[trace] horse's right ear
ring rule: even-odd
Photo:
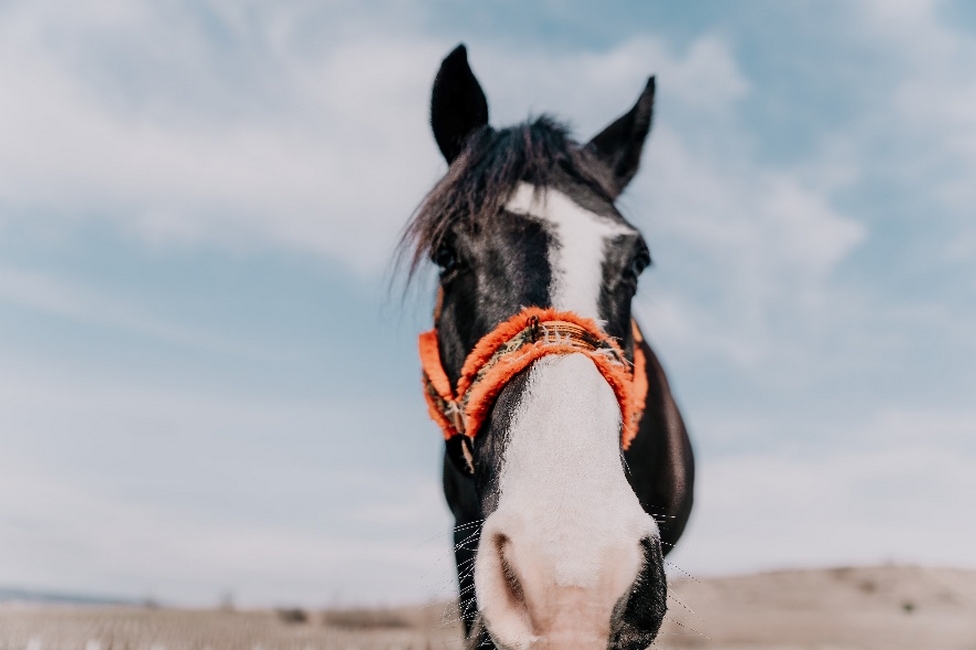
[[[655,79],[651,76],[638,100],[629,112],[619,118],[594,137],[586,147],[605,163],[613,175],[616,195],[620,194],[635,175],[638,169],[643,147],[651,126],[655,89]]]
[[[450,164],[462,151],[467,137],[475,130],[488,124],[488,112],[487,101],[483,91],[468,64],[465,45],[460,44],[444,59],[434,81],[432,92],[430,115],[431,124],[435,139],[446,161]]]

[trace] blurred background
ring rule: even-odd
[[[449,517],[439,489],[441,434],[424,414],[414,336],[429,324],[433,284],[423,278],[406,295],[390,262],[401,227],[445,167],[426,124],[429,88],[441,58],[461,40],[488,95],[493,125],[504,125],[546,112],[567,120],[583,141],[631,106],[649,74],[657,74],[659,100],[643,167],[620,208],[646,234],[655,264],[643,277],[636,309],[670,376],[700,456],[697,510],[673,561],[678,570],[707,577],[773,568],[902,563],[976,568],[976,27],[976,6],[963,2],[519,2],[464,4],[437,0],[275,1],[0,1],[0,587],[154,600],[172,604],[333,605],[413,602],[454,596]]]

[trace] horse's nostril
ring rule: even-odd
[[[660,540],[648,537],[641,540],[643,559],[642,566],[629,592],[620,600],[615,608],[610,646],[624,650],[637,650],[648,647],[654,640],[661,625],[667,609],[667,585]]]
[[[511,551],[511,541],[504,535],[498,535],[495,541],[495,551],[498,556],[502,575],[504,579],[507,594],[512,605],[524,609],[526,605],[524,590],[518,574],[515,568],[509,558]]]
[[[519,555],[520,551],[510,535],[496,530],[483,535],[475,567],[475,583],[479,609],[487,624],[492,636],[496,641],[505,640],[500,645],[516,650],[528,650],[536,635],[530,611],[530,603],[533,585],[531,563],[527,564]]]

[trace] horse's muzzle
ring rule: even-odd
[[[476,562],[475,577],[482,621],[495,644],[506,650],[643,650],[654,640],[666,610],[666,580],[663,569],[663,559],[657,539],[647,538],[623,547],[605,549],[598,557],[580,558],[581,562],[590,563],[590,581],[568,580],[530,543],[520,543],[518,536],[489,530],[483,536]]]

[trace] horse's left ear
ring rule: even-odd
[[[435,139],[446,161],[450,164],[462,151],[468,136],[475,130],[488,124],[488,109],[486,97],[479,83],[471,70],[467,60],[466,47],[460,43],[443,61],[435,79],[432,91],[430,114],[431,124]]]
[[[636,103],[630,111],[619,118],[597,135],[585,147],[607,164],[612,172],[618,195],[623,191],[637,172],[644,143],[651,127],[655,89],[655,78],[650,76],[645,88]]]

